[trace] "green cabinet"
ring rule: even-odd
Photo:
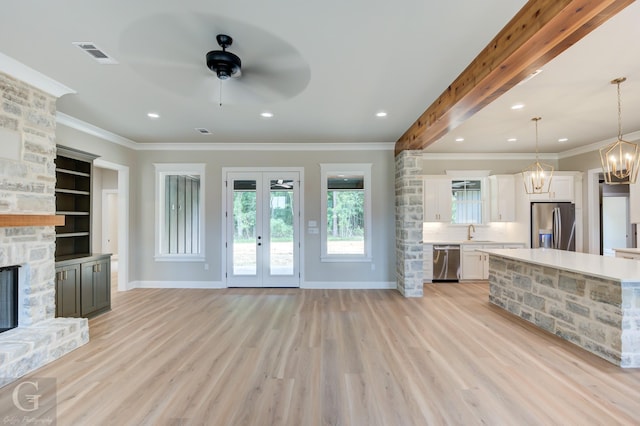
[[[83,316],[91,316],[109,309],[110,307],[110,263],[108,258],[95,261],[81,263],[82,274],[81,277],[81,305]]]
[[[56,263],[56,317],[91,317],[104,312],[110,310],[111,282],[110,277],[111,273],[110,268],[111,254],[97,254],[89,256],[67,259]]]
[[[75,264],[60,267],[56,267],[56,317],[81,317],[80,296],[80,264]]]

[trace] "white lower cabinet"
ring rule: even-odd
[[[431,283],[433,278],[433,244],[423,244],[423,282]]]
[[[462,280],[487,280],[489,276],[489,255],[477,250],[480,249],[490,249],[513,248],[523,248],[525,245],[521,243],[506,243],[502,244],[461,244],[462,256]]]
[[[620,249],[618,250],[614,249],[615,253],[615,257],[623,258],[628,259],[640,260],[640,250],[636,249],[627,249],[629,250]]]
[[[484,257],[487,255],[476,250],[481,247],[474,245],[470,245],[468,246],[463,246],[462,253],[462,279],[467,280],[478,280],[485,279],[485,274],[488,279],[488,273],[485,263]]]

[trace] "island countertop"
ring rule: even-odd
[[[535,249],[479,249],[479,251],[501,256],[506,258],[583,274],[619,281],[623,283],[640,282],[640,262],[634,260],[583,253],[543,248]]]

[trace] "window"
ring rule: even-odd
[[[176,260],[181,261],[204,260],[204,164],[155,164],[156,178],[156,260]]]
[[[371,257],[371,164],[321,164],[321,192],[322,196],[321,205],[322,260],[331,261],[370,261]]]
[[[452,224],[478,224],[483,223],[483,213],[482,181],[478,179],[458,179],[452,181]]]

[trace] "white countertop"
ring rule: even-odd
[[[487,244],[485,245],[494,244],[526,244],[522,242],[501,241],[479,240],[471,240],[446,241],[424,241],[423,244],[444,245],[462,245],[471,244],[480,245]]]
[[[539,249],[480,249],[480,251],[507,258],[568,271],[609,279],[617,280],[623,283],[628,282],[640,282],[640,262],[635,260],[558,250],[538,248]]]
[[[613,248],[614,252],[621,252],[635,254],[640,254],[640,248]]]

